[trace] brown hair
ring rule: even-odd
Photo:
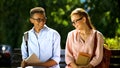
[[[44,8],[40,7],[34,7],[36,8],[32,8],[30,11],[30,17],[34,16],[33,15],[33,14],[38,13],[44,14],[45,16],[45,12]]]
[[[85,17],[86,19],[86,23],[90,29],[95,29],[91,22],[89,14],[83,9],[81,8],[76,8],[76,9],[72,11],[70,16],[77,14],[82,17]]]

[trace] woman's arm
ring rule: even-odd
[[[97,30],[96,36],[97,42],[96,40],[97,44],[96,46],[98,46],[96,48],[95,55],[90,62],[90,64],[94,66],[98,65],[101,61],[103,57],[103,48],[104,42],[103,35],[99,32]]]
[[[69,33],[66,41],[65,56],[65,61],[68,66],[71,62],[74,62],[74,58],[73,55],[71,41],[72,43],[71,35]]]

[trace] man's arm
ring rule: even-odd
[[[26,63],[26,66],[40,66],[49,67],[53,66],[57,64],[56,61],[55,61],[52,59],[48,60],[47,62],[41,63]]]

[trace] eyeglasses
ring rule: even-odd
[[[43,22],[48,18],[45,17],[44,19],[38,18],[36,19],[31,17],[32,19],[37,21],[38,23]]]
[[[83,18],[82,16],[81,18],[77,19],[72,22],[72,24],[74,24]]]

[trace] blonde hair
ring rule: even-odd
[[[82,8],[76,8],[76,9],[72,11],[70,16],[78,14],[76,15],[78,15],[82,17],[85,17],[86,19],[86,23],[90,29],[95,29],[91,22],[89,14]]]

